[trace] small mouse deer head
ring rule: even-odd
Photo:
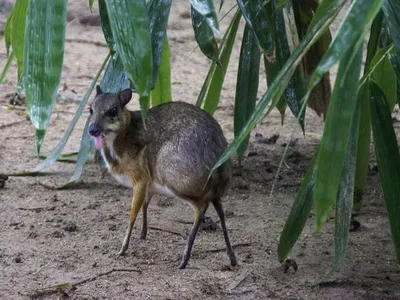
[[[99,85],[97,85],[95,98],[89,106],[90,112],[89,129],[89,133],[94,139],[96,149],[101,149],[103,138],[109,137],[114,138],[118,131],[119,131],[123,121],[122,118],[122,110],[131,99],[132,95],[132,91],[129,89],[124,90],[117,94],[109,93],[103,93]]]

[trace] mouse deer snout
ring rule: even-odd
[[[102,132],[103,130],[101,126],[97,124],[91,124],[89,127],[89,134],[94,137],[98,137]]]

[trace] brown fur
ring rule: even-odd
[[[230,165],[229,161],[216,170],[207,182],[210,171],[226,148],[227,144],[219,124],[208,114],[195,106],[182,102],[165,103],[150,109],[144,125],[143,120],[139,111],[129,112],[125,107],[131,97],[130,89],[123,91],[119,94],[102,93],[98,86],[97,94],[91,106],[91,116],[89,128],[98,126],[102,132],[102,155],[108,165],[110,173],[114,175],[122,184],[133,186],[134,193],[131,208],[129,225],[120,254],[124,254],[128,247],[133,225],[141,207],[143,211],[143,222],[141,238],[145,238],[147,231],[147,207],[154,192],[162,192],[190,202],[194,208],[195,216],[194,224],[186,246],[180,268],[184,268],[188,262],[191,250],[198,228],[210,202],[214,205],[220,218],[228,253],[232,265],[236,265],[236,259],[228,238],[220,199],[226,191],[231,175]],[[108,112],[114,108],[119,113],[114,117],[110,117]]]

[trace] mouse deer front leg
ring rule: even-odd
[[[133,200],[132,200],[129,219],[129,223],[128,226],[122,246],[122,247],[118,254],[123,256],[128,248],[131,235],[134,224],[138,214],[140,210],[147,195],[147,182],[145,181],[135,181],[134,184]]]

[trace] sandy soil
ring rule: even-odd
[[[242,174],[234,176],[231,189],[223,201],[231,238],[240,266],[230,269],[220,227],[214,232],[201,231],[196,241],[188,269],[181,270],[177,268],[192,219],[192,210],[186,204],[161,196],[156,196],[149,208],[149,222],[152,227],[173,230],[175,234],[150,228],[147,240],[139,240],[137,225],[126,257],[116,256],[125,231],[132,191],[120,186],[108,176],[101,180],[99,169],[92,158],[88,164],[81,184],[70,190],[55,191],[44,188],[40,183],[61,184],[67,181],[74,168],[73,164],[57,163],[42,177],[11,177],[0,191],[0,299],[197,299],[400,299],[400,275],[396,263],[377,173],[372,169],[369,175],[364,206],[358,218],[362,228],[350,234],[348,255],[340,270],[326,286],[310,287],[306,283],[320,279],[329,267],[333,257],[333,217],[329,220],[321,235],[314,235],[313,214],[291,256],[299,265],[298,271],[285,273],[277,260],[276,252],[279,236],[312,153],[321,136],[322,122],[313,112],[308,112],[305,137],[289,113],[286,117],[285,125],[281,127],[279,113],[275,112],[258,126],[252,134]],[[173,99],[194,103],[210,64],[197,49],[190,55],[196,44],[188,17],[189,7],[187,1],[174,0],[168,31],[171,46]],[[10,71],[0,93],[0,173],[17,172],[37,165],[39,161],[34,155],[34,133],[30,124],[23,116],[23,108],[5,109],[16,86],[16,71],[14,66]],[[82,25],[77,20],[68,24],[65,60],[62,83],[79,96],[83,95],[100,66],[107,53],[100,27]],[[229,140],[233,138],[233,103],[240,43],[236,43],[232,58],[232,63],[227,73],[220,106],[215,115]],[[78,106],[76,102],[58,100],[44,144],[44,150],[54,148]],[[63,293],[35,293],[40,289],[57,284],[80,281],[114,269],[125,269],[97,277]],[[272,197],[268,197],[284,146],[294,128],[294,141]],[[64,151],[78,150],[87,111],[86,110]],[[87,1],[70,1],[70,16],[88,15]],[[260,143],[255,137],[256,132],[267,138],[280,134],[276,144]],[[5,62],[5,47],[0,47],[1,68]],[[266,89],[264,76],[261,77],[260,95]],[[207,213],[212,219],[217,220],[215,211],[211,209]],[[222,23],[221,28],[225,30],[232,13]],[[226,1],[223,13],[231,7],[233,1]],[[133,101],[129,108],[138,108],[137,102]]]

